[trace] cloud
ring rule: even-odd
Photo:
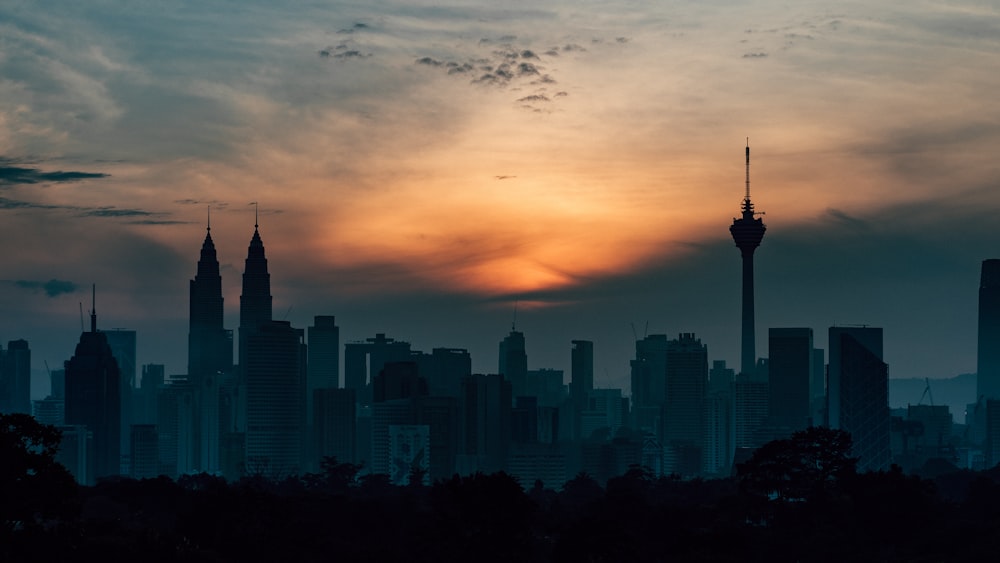
[[[104,217],[122,217],[149,216],[159,215],[161,214],[137,209],[122,209],[111,207],[105,207],[103,208],[98,208],[82,210],[81,216]]]
[[[748,59],[757,58],[765,58],[769,55],[764,52],[750,52],[742,55],[742,58]]]
[[[547,96],[540,94],[535,94],[520,98],[516,101],[521,102],[547,102],[551,101]]]
[[[5,185],[51,183],[67,183],[91,179],[106,178],[109,174],[74,171],[64,171],[44,172],[37,168],[28,168],[17,166],[11,166],[14,162],[0,158],[0,186]]]
[[[61,294],[73,293],[80,287],[72,282],[55,279],[51,279],[47,281],[23,280],[14,281],[13,284],[19,288],[28,289],[36,291],[41,290],[49,297],[55,297]]]

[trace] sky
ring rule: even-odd
[[[1000,203],[1000,2],[631,2],[146,2],[6,1],[0,5],[0,241],[0,341],[28,339],[35,369],[55,368],[71,356],[96,283],[99,327],[138,330],[138,363],[166,363],[168,374],[182,374],[186,365],[188,282],[194,276],[208,211],[222,268],[227,328],[237,327],[240,281],[258,202],[260,231],[269,261],[275,318],[306,328],[315,315],[336,315],[344,342],[384,333],[426,351],[439,346],[469,348],[477,372],[496,372],[497,345],[514,324],[526,336],[529,368],[569,369],[571,339],[594,340],[596,385],[625,388],[636,335],[693,332],[707,345],[709,358],[739,365],[740,258],[727,230],[744,196],[744,146],[750,143],[752,197],[768,228],[756,257],[757,355],[767,356],[767,327],[811,326],[821,348],[832,324],[882,326],[890,377],[947,377],[975,370],[978,278],[981,260],[1000,256],[997,214]]]

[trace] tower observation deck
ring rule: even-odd
[[[748,376],[753,373],[756,364],[753,257],[755,251],[762,241],[766,228],[761,218],[755,216],[754,208],[750,195],[750,149],[747,143],[746,152],[746,179],[745,196],[742,206],[742,217],[734,218],[730,231],[736,246],[740,249],[743,263],[742,278],[742,330],[741,353],[741,373]]]

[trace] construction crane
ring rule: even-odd
[[[930,406],[934,406],[933,396],[932,394],[931,387],[929,382],[929,378],[925,378],[926,385],[924,390],[917,404],[921,405],[925,396],[929,398]]]

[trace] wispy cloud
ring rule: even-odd
[[[10,283],[20,288],[36,291],[42,291],[49,297],[55,297],[62,294],[66,294],[76,292],[80,287],[74,282],[55,279],[51,279],[47,281],[25,280],[17,280]]]

